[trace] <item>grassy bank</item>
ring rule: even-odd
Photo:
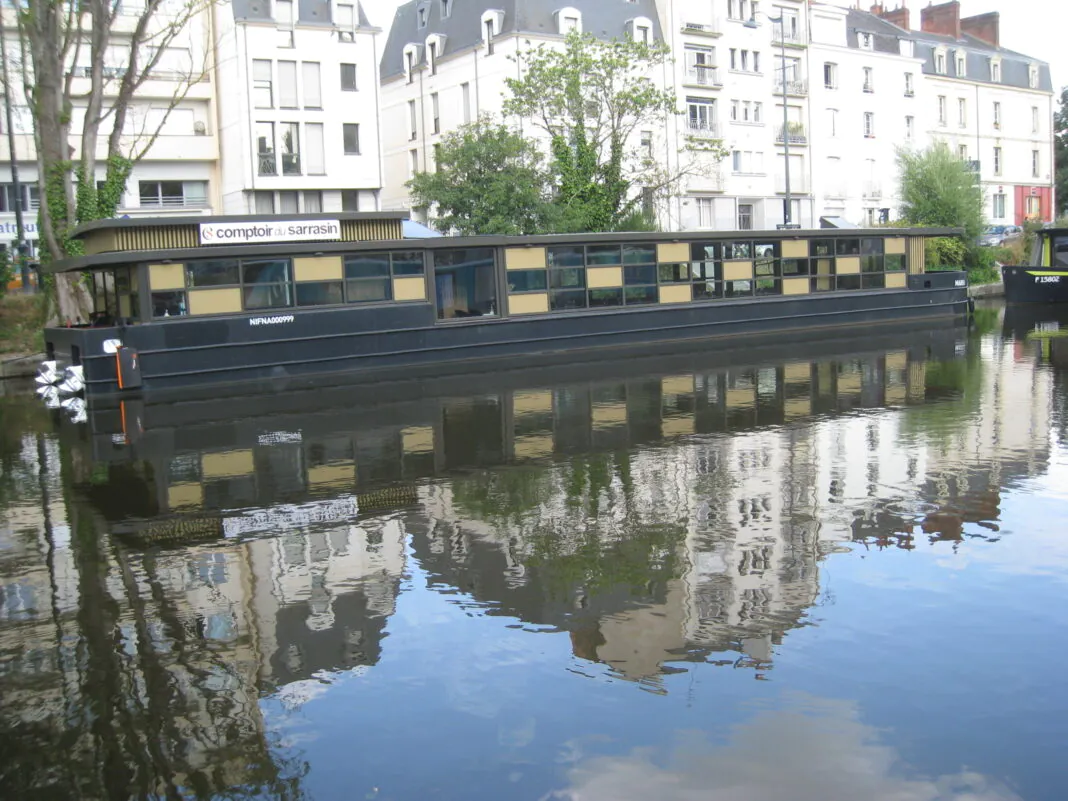
[[[0,356],[11,356],[36,353],[43,350],[42,329],[45,323],[45,304],[43,295],[10,294],[0,298]]]

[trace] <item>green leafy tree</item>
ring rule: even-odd
[[[659,193],[667,192],[688,174],[713,165],[725,154],[720,140],[695,136],[685,149],[690,157],[674,173],[632,146],[639,128],[663,128],[669,118],[678,114],[674,93],[658,87],[651,77],[669,60],[669,49],[661,43],[649,44],[631,39],[602,41],[589,34],[571,32],[562,46],[543,45],[521,53],[517,59],[521,77],[506,79],[510,96],[505,99],[504,113],[528,122],[547,137],[553,183],[560,215],[555,222],[557,231],[602,231],[615,229]]]
[[[489,234],[508,235],[527,235],[545,232],[551,227],[550,218],[554,215],[548,174],[535,144],[486,115],[474,123],[464,126],[444,136],[436,155],[436,171],[418,173],[407,183],[415,207],[434,207],[436,214],[432,223],[439,231],[465,235]]]
[[[963,243],[932,242],[932,255],[954,259],[937,265],[980,267],[982,263],[978,239],[985,225],[984,196],[975,173],[971,171],[967,163],[952,153],[946,143],[938,142],[923,151],[899,150],[897,158],[900,175],[901,199],[901,217],[909,226],[950,227],[963,229]]]
[[[81,254],[79,243],[70,238],[78,224],[114,216],[134,164],[145,155],[155,141],[169,113],[208,72],[208,53],[198,42],[190,23],[210,9],[214,0],[144,0],[132,13],[114,0],[85,0],[75,3],[52,0],[11,0],[17,20],[17,62],[9,74],[21,76],[22,90],[32,114],[41,200],[38,218],[43,262]],[[132,103],[137,92],[155,72],[166,52],[181,48],[193,53],[187,65],[167,65],[174,93],[159,104],[166,111],[151,128],[133,118]],[[56,276],[55,297],[61,319],[86,319],[91,298],[78,276]],[[75,109],[82,111],[80,131],[75,135],[72,126]]]
[[[1058,109],[1054,115],[1055,173],[1055,193],[1058,207],[1057,212],[1058,216],[1068,216],[1068,87],[1064,87],[1061,92]]]

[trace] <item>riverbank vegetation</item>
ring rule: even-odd
[[[0,356],[12,356],[36,353],[43,351],[42,328],[46,324],[47,304],[43,295],[25,295],[16,293],[0,297]]]

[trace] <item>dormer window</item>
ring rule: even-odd
[[[417,8],[417,20],[418,28],[422,29],[426,27],[428,23],[428,13],[429,9],[426,5],[422,5]]]
[[[990,79],[992,82],[999,83],[1001,82],[1001,64],[1000,60],[995,58],[991,60],[990,67]]]
[[[1029,68],[1029,87],[1033,89],[1037,89],[1039,84],[1039,74],[1038,67],[1032,64]]]
[[[649,45],[652,41],[652,21],[645,17],[638,17],[627,21],[626,26],[626,32],[629,37],[636,42]]]
[[[420,45],[414,43],[410,43],[403,48],[403,67],[406,80],[407,83],[413,83],[415,70],[420,60]]]
[[[555,12],[556,21],[559,34],[566,36],[572,32],[582,33],[582,21],[581,12],[572,7],[566,7]]]
[[[963,53],[957,53],[955,57],[955,61],[956,75],[958,78],[966,76],[966,55]]]
[[[451,15],[452,0],[440,0],[441,11],[441,15],[442,19],[447,18]]]
[[[292,0],[275,0],[275,17],[278,24],[284,26],[291,26],[293,23],[293,4]]]
[[[945,75],[947,70],[946,61],[946,54],[943,52],[937,52],[935,56],[935,69],[938,74]]]
[[[444,51],[447,37],[441,34],[432,34],[425,40],[427,62],[431,75],[437,75],[437,60]]]
[[[866,32],[858,32],[858,44],[861,49],[869,50],[873,50],[873,34]]]
[[[503,31],[504,15],[504,10],[488,10],[482,13],[481,20],[482,42],[486,49],[486,56],[493,55],[493,38],[499,35]]]

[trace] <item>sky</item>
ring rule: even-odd
[[[1050,63],[1054,87],[1058,89],[1068,84],[1068,46],[1065,41],[1065,32],[1068,28],[1068,0],[965,0],[961,1],[961,12],[964,17],[995,11],[1001,12],[1001,45]],[[395,9],[407,0],[361,0],[371,22],[387,31],[393,19]],[[928,0],[882,0],[884,7],[891,8],[904,3],[912,9],[912,26],[919,27],[920,8],[927,4]],[[830,0],[833,4],[845,6],[855,5],[847,0]],[[861,0],[861,7],[870,7],[870,0]],[[711,0],[688,0],[694,3],[705,3]]]

